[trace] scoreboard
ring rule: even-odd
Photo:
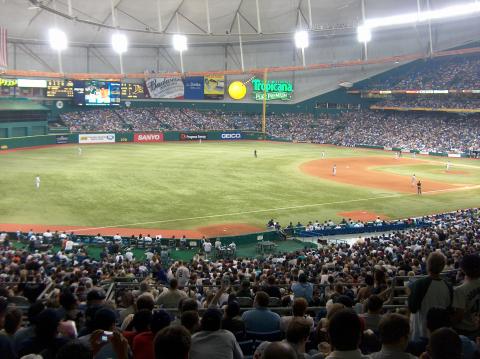
[[[121,88],[121,98],[124,99],[143,99],[148,98],[148,94],[146,93],[144,84],[130,83],[122,83]]]
[[[72,80],[47,80],[47,97],[61,97],[74,98],[74,84]]]

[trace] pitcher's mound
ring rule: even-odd
[[[372,212],[359,210],[359,211],[342,212],[338,213],[337,214],[337,215],[347,219],[351,218],[353,220],[368,221],[372,221],[377,219],[378,216],[381,220],[388,219],[386,215],[379,214]]]

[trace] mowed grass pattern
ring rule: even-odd
[[[339,220],[338,211],[366,210],[397,218],[426,214],[477,206],[480,202],[480,189],[451,192],[421,197],[336,183],[332,181],[306,175],[298,167],[303,162],[321,158],[321,152],[325,151],[328,158],[377,156],[394,156],[390,152],[340,148],[307,144],[256,142],[227,142],[179,143],[170,142],[158,144],[83,145],[83,154],[79,157],[76,146],[63,146],[5,153],[0,154],[0,223],[21,223],[88,226],[92,227],[115,226],[171,229],[191,229],[212,224],[229,223],[246,223],[263,227],[270,217],[285,225],[289,222],[332,219]],[[480,184],[480,161],[451,159],[454,170],[466,170],[468,176],[457,176],[443,173],[445,158],[428,157],[429,163],[406,167],[379,168],[379,172],[390,171],[410,176],[414,170],[418,177],[453,183]],[[34,179],[37,174],[42,178],[40,191],[35,190]],[[258,159],[253,156],[254,148],[258,151]]]

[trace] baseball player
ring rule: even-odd
[[[35,186],[36,190],[39,190],[40,186],[41,180],[38,174],[35,178]]]
[[[332,170],[332,175],[335,176],[336,176],[337,170],[336,164],[334,164]]]
[[[326,156],[325,151],[322,151],[322,159],[325,159]]]
[[[413,174],[411,178],[411,186],[414,187],[417,182],[415,174]]]
[[[78,156],[81,156],[82,154],[82,148],[78,147]]]
[[[450,172],[449,171],[451,167],[451,163],[449,160],[446,164],[446,172]]]

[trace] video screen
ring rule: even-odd
[[[85,101],[84,102],[86,106],[103,106],[118,105],[120,104],[121,86],[120,82],[112,82],[104,81],[90,80],[85,82],[85,89],[84,93],[85,97]]]

